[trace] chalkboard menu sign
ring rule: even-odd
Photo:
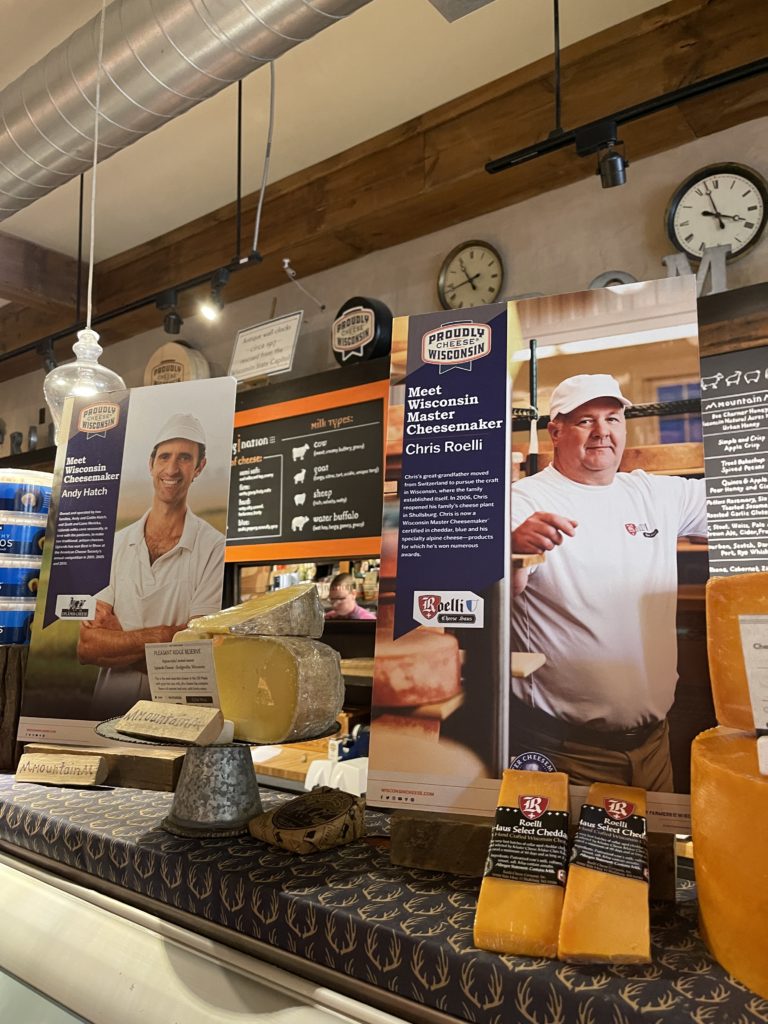
[[[383,460],[388,381],[375,381],[239,411],[235,414],[227,537],[227,562],[277,561],[378,554],[380,546],[383,480]]]
[[[768,571],[768,348],[761,347],[702,358],[702,426],[706,468],[710,571],[712,575]]]

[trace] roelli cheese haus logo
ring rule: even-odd
[[[413,618],[422,625],[435,627],[470,628],[484,628],[484,600],[472,592],[460,591],[445,591],[423,592],[415,591],[413,602]]]
[[[520,796],[519,801],[520,810],[523,816],[528,820],[536,820],[542,816],[547,809],[549,802],[549,798],[538,796]]]
[[[332,329],[332,349],[341,354],[343,361],[354,355],[362,358],[364,347],[373,340],[375,333],[375,316],[373,310],[362,307],[355,307],[346,311],[333,322]]]
[[[104,434],[118,425],[120,416],[120,405],[113,403],[101,402],[81,409],[78,419],[78,430],[87,434]]]
[[[651,539],[655,538],[659,533],[658,528],[653,528],[646,523],[641,523],[637,524],[633,523],[625,523],[625,528],[628,533],[634,537],[641,533],[643,537]]]
[[[438,365],[443,370],[461,366],[465,369],[472,369],[462,364],[469,364],[490,354],[492,346],[492,333],[490,325],[471,322],[460,322],[442,325],[436,329],[426,332],[422,337],[422,362]]]
[[[604,800],[604,807],[606,812],[611,819],[618,821],[623,821],[630,817],[634,811],[635,807],[634,803],[616,799],[608,798]]]

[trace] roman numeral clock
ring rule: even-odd
[[[438,297],[443,308],[453,310],[483,305],[495,302],[501,294],[504,274],[502,257],[492,245],[483,241],[474,240],[460,243],[446,257],[440,269],[437,286]]]
[[[705,250],[720,245],[730,245],[729,261],[741,256],[757,243],[764,229],[768,215],[768,184],[758,172],[751,168],[735,163],[720,163],[701,168],[684,181],[673,194],[666,211],[666,225],[668,234],[675,247],[695,259],[701,259]]]

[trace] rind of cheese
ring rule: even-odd
[[[558,939],[564,891],[560,885],[519,881],[486,876],[482,880],[474,926],[474,943],[478,948],[522,956],[554,958],[557,954]],[[527,795],[548,797],[548,811],[568,811],[568,776],[563,773],[527,772],[508,769],[504,771],[497,805],[517,807],[519,798]]]
[[[739,615],[768,615],[768,578],[761,573],[745,573],[736,575],[710,578],[706,586],[706,614],[708,659],[713,698],[717,721],[722,725],[749,732],[755,727],[741,639]]]
[[[255,743],[279,743],[310,738],[331,730],[343,705],[344,687],[338,653],[326,645],[311,639],[292,637],[237,636],[230,634],[212,634],[188,628],[176,634],[173,642],[197,641],[211,638],[221,707],[224,718],[234,722],[234,738]]]
[[[641,963],[650,961],[649,885],[643,880],[623,877],[572,863],[568,874],[558,946],[558,958],[569,962]],[[590,786],[587,802],[600,807],[606,799],[624,800],[635,805],[634,813],[646,816],[646,794],[643,789],[603,783],[595,783]]]
[[[768,999],[768,808],[768,778],[759,772],[756,740],[754,736],[724,728],[714,728],[698,735],[692,743],[691,806],[693,846],[701,931],[710,952],[736,978],[763,998]]]
[[[242,604],[205,616],[192,619],[189,623],[189,628],[215,634],[312,637],[316,639],[322,636],[324,624],[324,614],[315,583],[307,582],[287,588],[258,595]]]
[[[461,667],[458,640],[452,635],[441,632],[436,633],[427,628],[418,628],[395,640],[377,640],[375,656],[373,702],[377,707],[408,707],[445,700],[457,694],[461,688]]]

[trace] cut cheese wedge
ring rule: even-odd
[[[760,572],[710,578],[706,586],[706,614],[709,669],[717,721],[722,725],[745,731],[753,731],[755,726],[743,651],[739,615],[768,616],[768,575]]]
[[[768,778],[759,773],[756,737],[724,728],[714,728],[697,736],[692,746],[691,807],[694,860],[702,934],[712,954],[728,971],[764,999],[768,999],[768,789]]]
[[[445,700],[457,694],[461,688],[461,666],[459,646],[455,636],[425,628],[418,628],[394,640],[377,637],[375,656],[373,703],[379,707],[405,707]]]
[[[649,888],[647,878],[646,794],[643,789],[595,782],[589,789],[587,803],[582,808],[567,881],[558,946],[558,958],[573,962],[637,963],[650,961]]]
[[[318,638],[323,634],[324,614],[315,583],[306,582],[281,590],[264,593],[236,606],[205,616],[194,619],[188,624],[190,628],[216,634],[279,636],[296,636]]]
[[[176,634],[173,642],[193,642],[211,638],[221,707],[224,718],[234,722],[234,738],[257,743],[278,743],[309,738],[325,733],[332,727],[343,705],[344,687],[338,653],[328,646],[311,639],[287,637],[236,636],[229,634],[212,634],[197,630],[187,629]]]
[[[474,944],[481,949],[524,956],[552,958],[556,956],[567,860],[568,798],[568,776],[562,773],[552,773],[504,770],[485,877],[482,881],[474,925]]]

